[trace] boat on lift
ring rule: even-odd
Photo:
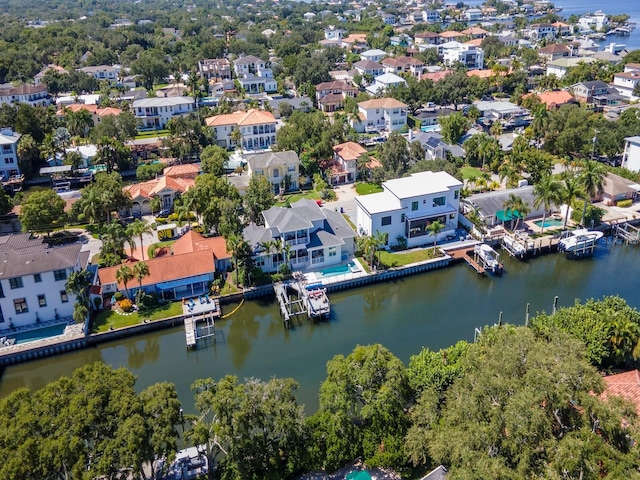
[[[558,244],[558,249],[563,252],[572,253],[581,253],[589,251],[592,252],[598,242],[603,236],[603,232],[585,229],[578,229],[564,232]]]
[[[499,255],[490,245],[482,243],[484,244],[479,244],[474,247],[474,253],[477,259],[484,269],[494,275],[501,275],[503,270],[503,265],[499,261]]]

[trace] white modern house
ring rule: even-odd
[[[75,296],[66,291],[66,281],[71,273],[86,267],[89,259],[89,251],[81,252],[82,245],[76,244],[57,247],[49,247],[39,238],[31,238],[31,233],[24,233],[4,236],[0,238],[0,309],[0,330],[34,325],[41,322],[59,319],[70,319],[73,315]]]
[[[366,60],[370,61],[379,62],[388,55],[384,50],[378,49],[370,49],[360,54],[361,60]]]
[[[625,147],[623,155],[622,163],[622,167],[626,168],[633,171],[640,172],[640,136],[634,136],[625,138]]]
[[[99,81],[107,81],[112,84],[115,84],[118,80],[119,73],[121,69],[121,65],[101,65],[97,66],[88,66],[77,69],[88,75],[93,77]]]
[[[614,74],[612,86],[622,95],[633,100],[637,99],[633,92],[637,85],[640,84],[640,64],[631,63],[624,66],[624,72]]]
[[[461,182],[445,172],[427,172],[414,173],[411,176],[387,181],[382,184],[384,192],[356,197],[356,221],[358,233],[362,235],[374,235],[379,232],[385,235],[388,245],[395,245],[406,239],[406,244],[409,248],[434,242],[435,238],[429,232],[429,226],[438,219],[445,227],[437,236],[442,237],[454,233],[458,225]]]
[[[270,148],[276,141],[277,120],[271,112],[255,109],[251,109],[247,111],[238,111],[228,114],[223,114],[210,117],[205,120],[206,125],[214,130],[216,137],[217,144],[226,148],[233,148],[238,146],[233,134],[235,130],[239,131],[240,146],[245,150],[262,150]]]
[[[48,92],[47,85],[41,84],[36,86],[24,84],[19,86],[15,86],[11,84],[0,85],[0,104],[7,104],[26,103],[32,106],[49,106],[52,102],[51,97]]]
[[[133,106],[134,115],[141,125],[140,129],[164,129],[171,119],[181,115],[185,115],[193,111],[195,106],[192,97],[153,97],[134,101]]]
[[[21,137],[21,135],[15,132],[10,128],[2,128],[0,131],[0,176],[3,180],[7,180],[11,177],[20,175],[17,153],[17,145]]]
[[[353,255],[355,248],[355,233],[340,213],[330,208],[320,208],[314,200],[303,199],[292,204],[290,208],[274,207],[262,212],[265,224],[261,226],[251,223],[243,231],[244,238],[252,248],[254,263],[266,272],[275,272],[287,260],[292,269],[297,270],[315,269],[339,264],[346,261]],[[288,253],[275,247],[274,242],[287,245]]]
[[[366,87],[366,91],[373,95],[382,94],[389,89],[397,86],[406,85],[406,80],[402,77],[393,73],[383,73],[385,74],[375,77],[373,84]]]
[[[375,132],[386,131],[391,132],[403,129],[407,123],[407,105],[397,100],[390,98],[378,98],[358,103],[359,113],[359,117],[353,126],[359,133],[366,132]]]
[[[239,58],[234,61],[233,66],[235,73],[237,77],[244,77],[251,74],[256,75],[259,70],[263,70],[266,66],[265,62],[261,59],[252,55],[248,55]]]
[[[578,19],[577,25],[581,31],[589,33],[595,31],[600,31],[609,25],[609,22],[607,14],[600,10],[599,10],[590,15],[586,15]]]
[[[442,56],[445,64],[450,66],[459,62],[469,69],[482,69],[484,66],[484,53],[483,49],[472,45],[455,41],[449,41],[438,46],[439,52]]]

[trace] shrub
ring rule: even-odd
[[[619,201],[615,204],[619,207],[623,208],[627,208],[631,206],[633,202],[634,201],[630,199],[627,199]]]
[[[136,173],[136,177],[138,181],[143,181],[150,180],[163,173],[164,167],[163,163],[157,163],[155,164],[147,164],[138,166]]]
[[[94,308],[97,310],[101,308],[103,302],[101,297],[94,297],[93,304],[94,302]]]
[[[118,291],[113,296],[115,301],[118,302],[119,302],[125,298],[124,294],[123,293]]]
[[[119,306],[123,311],[123,312],[128,313],[132,311],[133,309],[133,304],[131,300],[127,299],[124,299],[118,302]]]

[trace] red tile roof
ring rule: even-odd
[[[611,397],[621,397],[632,402],[636,407],[637,412],[640,414],[640,373],[637,369],[630,371],[605,377],[606,388],[601,397],[605,399]]]
[[[214,237],[204,237],[200,234],[191,230],[186,233],[172,245],[172,250],[174,255],[182,255],[186,253],[190,253],[196,251],[211,251],[217,260],[230,259],[231,255],[227,250],[226,240],[222,236]]]
[[[123,187],[124,191],[129,193],[132,199],[139,197],[150,198],[157,194],[161,191],[167,189],[182,193],[193,187],[195,183],[193,179],[189,178],[176,178],[169,176],[162,176],[162,177],[144,182],[130,185]]]
[[[276,123],[276,119],[271,112],[263,111],[256,109],[251,109],[247,111],[237,111],[230,114],[224,114],[210,117],[205,120],[206,125],[211,127],[231,125],[244,126]]]
[[[340,144],[333,147],[333,151],[345,161],[350,161],[357,160],[362,154],[366,154],[367,150],[363,147],[357,143],[353,142],[346,142],[341,144]]]
[[[548,91],[536,94],[542,103],[546,105],[548,109],[555,108],[568,103],[575,101],[574,97],[568,92],[563,90],[558,91]]]
[[[179,178],[194,178],[199,175],[200,171],[200,166],[193,164],[179,164],[164,168],[164,175],[168,177]]]

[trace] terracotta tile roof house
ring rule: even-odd
[[[483,39],[479,38],[475,38],[477,39],[474,39],[464,42],[464,44],[473,46],[477,47],[481,47],[482,45]]]
[[[334,157],[330,167],[331,171],[331,184],[342,184],[355,181],[357,176],[357,160],[361,155],[369,153],[366,149],[359,144],[354,142],[346,142],[333,147]]]
[[[439,34],[440,38],[444,40],[445,41],[455,40],[463,36],[465,36],[460,32],[455,31],[451,30],[453,31],[446,31],[442,32]]]
[[[474,38],[482,39],[488,35],[489,33],[488,31],[482,28],[478,27],[472,27],[461,31],[460,33],[464,35],[470,36]]]
[[[194,179],[200,174],[200,167],[195,164],[179,164],[164,168],[164,173],[165,177],[179,178]]]
[[[545,104],[548,110],[556,109],[563,105],[570,103],[576,103],[576,101],[572,95],[568,91],[562,90],[557,91],[549,91],[538,93],[536,94],[542,103]]]
[[[251,109],[247,111],[238,111],[228,114],[224,114],[210,117],[205,120],[206,125],[214,130],[216,134],[216,140],[219,145],[227,148],[235,146],[235,141],[231,138],[231,134],[237,127],[240,131],[242,136],[242,148],[248,150],[258,150],[268,148],[275,143],[276,131],[278,127],[276,118],[271,112],[255,109]]]
[[[638,413],[640,414],[640,373],[637,369],[630,371],[604,377],[606,388],[604,392],[602,393],[601,398],[606,399],[612,397],[621,397],[629,401],[634,404]]]
[[[347,97],[355,98],[358,92],[358,89],[341,80],[334,80],[336,81],[324,82],[315,86],[316,92],[316,99],[320,107],[323,112],[332,112],[342,108],[342,101]]]
[[[123,191],[129,193],[132,199],[132,204],[130,211],[120,212],[126,215],[145,215],[151,213],[151,199],[157,196],[160,197],[162,208],[170,208],[176,196],[184,193],[189,189],[194,186],[195,182],[193,178],[174,177],[165,175],[155,179],[130,185],[123,187]]]
[[[449,70],[443,70],[436,72],[432,72],[426,73],[421,76],[421,80],[430,80],[434,82],[437,82],[445,78],[448,74],[453,73]]]

